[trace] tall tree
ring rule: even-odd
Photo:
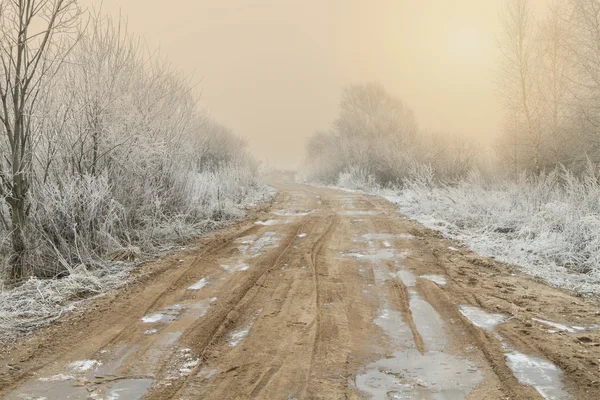
[[[16,281],[24,275],[23,256],[26,250],[26,237],[28,208],[27,199],[30,188],[32,161],[32,146],[39,132],[36,128],[36,107],[39,99],[63,61],[76,35],[80,11],[76,0],[0,0],[0,131],[3,141],[1,149],[3,158],[0,168],[0,194],[6,201],[10,209],[12,235],[11,236],[14,255],[11,261],[11,278]]]

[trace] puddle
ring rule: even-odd
[[[75,380],[75,377],[70,375],[59,374],[49,377],[44,377],[37,379],[41,382],[60,382],[64,381]]]
[[[148,324],[161,322],[168,323],[174,321],[177,317],[178,313],[157,313],[159,312],[155,313],[149,314],[141,318],[142,323],[148,323]]]
[[[478,307],[471,306],[465,305],[460,305],[459,310],[463,316],[464,316],[476,326],[483,329],[490,331],[494,329],[498,325],[508,320],[507,316],[500,314],[495,314],[489,313]]]
[[[342,253],[343,256],[346,257],[358,259],[366,261],[375,262],[383,261],[387,260],[391,260],[395,258],[400,258],[402,259],[406,257],[407,253],[405,252],[397,254],[394,250],[390,249],[380,249],[367,252],[356,252]]]
[[[339,212],[337,213],[341,215],[354,216],[370,216],[383,214],[383,212],[379,211],[360,211],[356,210],[358,211],[345,211]]]
[[[393,275],[400,279],[404,285],[408,287],[412,287],[416,285],[416,280],[415,276],[409,271],[400,269],[402,270],[399,270],[394,274]]]
[[[439,275],[421,275],[420,278],[435,282],[438,286],[445,286],[447,283],[445,276]]]
[[[233,265],[221,265],[221,268],[225,270],[230,273],[245,271],[249,269],[249,265],[243,262],[244,261],[239,261],[237,264]]]
[[[388,337],[391,343],[395,347],[409,347],[414,344],[412,332],[409,327],[404,321],[400,312],[393,310],[385,303],[380,309],[377,317],[374,321],[375,324],[381,328]]]
[[[395,352],[393,357],[380,360],[367,366],[364,372],[356,377],[356,385],[362,391],[370,395],[372,399],[445,399],[454,400],[465,399],[468,395],[482,380],[482,374],[470,361],[440,352],[429,352],[422,355],[416,350]]]
[[[163,346],[169,346],[175,343],[181,336],[183,332],[181,331],[178,331],[174,332],[166,332],[157,342],[158,345]]]
[[[415,237],[409,234],[399,234],[377,233],[367,233],[369,234],[364,234],[359,237],[363,240],[361,241],[378,240],[384,240],[405,239],[412,239]]]
[[[506,361],[513,374],[522,385],[530,386],[534,387],[543,398],[549,400],[558,400],[569,399],[570,397],[564,390],[561,383],[561,370],[553,364],[543,359],[526,355],[515,351],[505,354]]]
[[[381,359],[366,366],[355,379],[356,387],[374,399],[465,399],[481,382],[483,375],[473,363],[465,358],[446,353],[445,349],[447,341],[444,322],[432,306],[419,296],[417,292],[412,289],[408,291],[410,297],[409,304],[415,327],[423,340],[424,348],[423,354],[417,350],[411,329],[403,319],[401,313],[391,308],[384,294],[380,294],[381,306],[374,322],[386,335],[393,350],[393,355]],[[404,285],[411,286],[415,279],[409,271],[400,270],[395,274],[406,281]],[[382,266],[373,270],[378,271]]]
[[[570,333],[582,333],[587,331],[591,331],[595,330],[600,329],[600,325],[580,326],[570,326],[563,324],[550,321],[534,317],[532,320],[547,326],[552,327],[559,331]],[[557,331],[551,331],[551,333],[555,333]]]
[[[252,257],[256,256],[264,249],[268,247],[276,247],[279,241],[277,236],[275,232],[265,232],[263,235],[254,241],[247,251]]]
[[[447,342],[447,338],[443,321],[437,312],[429,303],[424,300],[413,290],[409,290],[410,299],[409,304],[413,320],[418,331],[424,343],[425,349],[443,351]]]
[[[205,287],[210,283],[206,278],[203,278],[201,279],[192,285],[188,287],[188,290],[199,290]]]
[[[265,221],[259,221],[255,222],[255,225],[268,226],[272,226],[277,225],[282,223],[281,221],[277,220],[269,220]]]
[[[273,214],[278,216],[282,216],[297,217],[306,216],[311,214],[315,211],[314,210],[310,211],[303,211],[288,210],[284,211],[274,211]]]
[[[93,375],[89,375],[90,370],[86,370],[87,374],[85,379],[90,379],[93,383],[88,384],[81,380],[77,381],[75,377],[61,374],[29,381],[16,390],[4,397],[5,400],[61,400],[65,399],[76,400],[99,399],[113,400],[120,399],[136,400],[142,398],[147,391],[151,388],[153,381],[147,378],[135,379],[122,379],[115,381],[103,381],[100,379],[93,379]],[[87,361],[96,361],[94,360],[85,360],[87,365],[91,365]]]

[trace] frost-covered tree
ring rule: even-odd
[[[61,65],[68,50],[72,45],[80,12],[75,0],[2,0],[0,4],[0,118],[2,138],[1,146],[3,155],[0,167],[0,193],[9,206],[11,238],[14,252],[12,262],[11,279],[19,279],[23,273],[22,257],[26,249],[25,232],[27,228],[29,208],[28,199],[31,182],[32,158],[32,148],[40,134],[37,118],[43,118],[43,114],[38,109],[38,102],[45,91],[50,90],[49,83]]]

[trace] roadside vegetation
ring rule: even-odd
[[[25,330],[60,314],[68,300],[96,294],[125,283],[126,272],[142,259],[169,249],[177,243],[221,226],[226,221],[241,217],[248,206],[266,199],[271,194],[260,178],[259,166],[247,152],[245,142],[214,120],[199,106],[193,82],[143,45],[143,41],[128,31],[124,20],[82,11],[75,0],[40,0],[28,1],[0,0],[0,211],[0,328]]]
[[[305,180],[384,195],[397,204],[402,212],[428,226],[463,241],[475,251],[520,266],[525,272],[542,278],[554,285],[588,293],[600,293],[600,113],[600,49],[597,45],[599,0],[567,0],[547,9],[542,19],[535,19],[528,0],[507,0],[503,13],[504,33],[501,39],[502,55],[498,69],[498,84],[505,108],[505,122],[492,153],[456,136],[424,132],[420,129],[409,107],[378,84],[351,85],[343,93],[338,117],[328,131],[316,133],[308,142]]]

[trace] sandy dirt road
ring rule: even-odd
[[[4,348],[0,362],[0,394],[6,399],[279,399],[595,399],[600,398],[600,336],[594,325],[599,323],[597,300],[575,297],[520,275],[510,268],[476,256],[402,216],[386,201],[361,194],[295,184],[291,178],[279,177],[272,184],[280,191],[272,206],[252,218],[201,240],[196,246],[139,268],[137,282],[122,290],[90,301],[83,310],[66,316],[61,320]]]

